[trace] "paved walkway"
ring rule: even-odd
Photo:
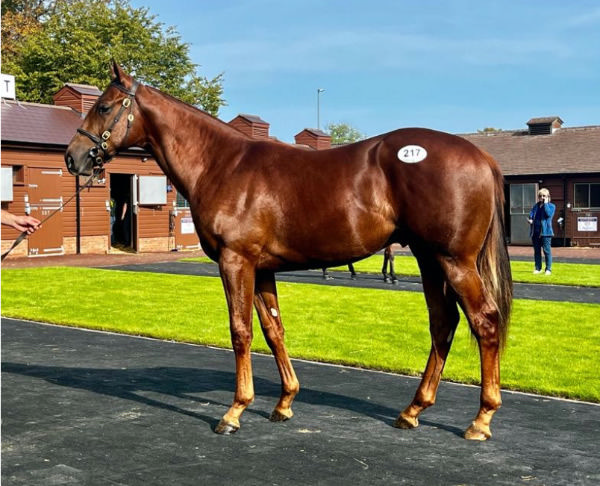
[[[329,280],[323,279],[321,270],[283,272],[277,274],[277,281],[334,286],[343,286],[359,288],[369,288],[385,290],[401,290],[422,292],[421,277],[400,276],[397,284],[393,285],[385,283],[380,275],[359,273],[356,279],[351,279],[349,272],[329,272],[334,277]],[[600,303],[600,288],[594,287],[580,287],[570,286],[514,283],[514,297],[521,299],[553,301],[564,301],[582,303]],[[209,263],[189,263],[172,261],[142,264],[116,265],[100,268],[105,268],[117,270],[136,271],[217,277],[219,275],[217,265]]]
[[[436,405],[424,413],[418,430],[399,430],[392,426],[400,409],[411,400],[418,383],[417,378],[293,360],[302,388],[294,405],[295,417],[286,423],[269,423],[268,418],[281,388],[273,358],[253,354],[256,400],[244,414],[241,431],[232,436],[220,436],[211,432],[233,398],[234,360],[231,351],[6,319],[2,319],[2,486],[83,485],[87,486],[128,485],[391,485],[600,485],[599,450],[600,406],[503,391],[503,406],[494,418],[492,440],[478,444],[460,438],[478,408],[480,388],[442,382]]]

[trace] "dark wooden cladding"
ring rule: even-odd
[[[113,175],[124,175],[128,177],[148,175],[158,176],[163,174],[152,158],[143,163],[141,154],[118,156],[105,166],[105,183],[96,183],[80,192],[80,219],[81,237],[105,236],[107,243],[106,250],[109,251],[110,219],[110,180]],[[64,165],[63,151],[41,152],[35,149],[14,149],[3,146],[2,155],[2,166],[24,166],[24,181],[13,185],[13,201],[3,203],[2,208],[18,214],[25,214],[25,198],[28,193],[31,169],[61,170],[62,174],[59,191],[64,203],[76,193],[76,178],[68,173]],[[170,234],[169,226],[170,220],[170,212],[174,207],[176,191],[167,192],[167,205],[153,206],[137,206],[136,232],[138,238],[168,238]],[[63,238],[77,237],[77,223],[76,202],[74,198],[62,210],[62,230]],[[9,227],[2,227],[2,240],[15,239],[18,235],[17,231]],[[85,178],[80,178],[80,186],[86,182]],[[169,249],[166,242],[163,250]]]

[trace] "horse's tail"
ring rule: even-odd
[[[504,221],[504,179],[496,161],[488,154],[484,152],[484,156],[488,160],[494,176],[494,195],[495,205],[493,217],[477,261],[478,270],[481,276],[486,294],[492,297],[498,312],[500,350],[505,346],[512,304],[513,288],[510,263],[505,236]]]

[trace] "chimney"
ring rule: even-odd
[[[556,131],[559,130],[564,122],[560,117],[556,116],[551,116],[549,117],[533,118],[528,121],[527,124],[529,128],[529,135],[545,135],[552,134]]]
[[[331,137],[324,132],[318,129],[313,129],[307,128],[294,136],[296,144],[306,145],[315,149],[319,150],[331,148]]]
[[[259,117],[254,115],[240,114],[227,123],[239,131],[254,139],[269,139],[269,123],[266,122]]]
[[[71,108],[84,116],[91,108],[102,93],[96,86],[68,83],[66,83],[64,87],[59,90],[53,97],[54,104],[58,106],[66,106]]]

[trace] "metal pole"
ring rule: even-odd
[[[81,210],[80,197],[80,180],[79,176],[76,176],[76,254],[81,254],[81,216],[80,212]]]
[[[325,91],[325,89],[319,88],[317,90],[317,129],[321,130],[320,129],[320,94]]]

